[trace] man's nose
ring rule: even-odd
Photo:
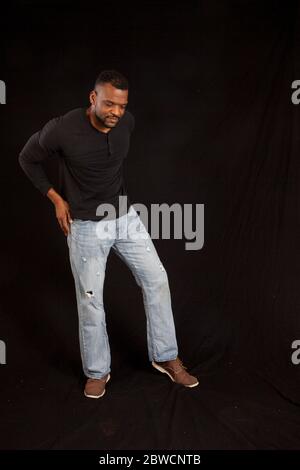
[[[119,119],[122,115],[122,111],[119,107],[115,106],[112,111],[114,116],[118,117]]]

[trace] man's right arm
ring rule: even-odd
[[[42,129],[31,136],[19,154],[19,163],[25,173],[34,185],[41,193],[49,198],[55,206],[56,214],[59,224],[65,235],[69,233],[69,225],[72,221],[68,204],[54,189],[52,184],[49,180],[43,167],[42,162],[48,158],[56,154],[60,151],[60,137],[59,130],[61,117],[57,117],[49,121]]]

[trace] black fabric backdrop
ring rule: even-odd
[[[117,4],[82,2],[80,7],[67,2],[12,2],[2,14],[0,78],[7,83],[7,104],[0,107],[1,135],[1,320],[0,339],[6,342],[7,365],[0,365],[1,393],[0,448],[13,449],[300,449],[300,366],[292,363],[292,341],[300,339],[299,162],[299,107],[291,103],[292,81],[300,78],[298,1],[217,1],[192,2],[142,2],[139,7]],[[53,206],[30,184],[18,164],[18,153],[30,135],[51,118],[76,107],[88,105],[88,95],[100,70],[116,67],[130,80],[129,108],[137,122],[125,168],[127,186],[133,202],[154,203],[205,204],[205,246],[199,251],[185,251],[185,240],[153,240],[168,273],[180,355],[185,365],[199,377],[200,385],[194,389],[183,389],[149,366],[146,345],[146,323],[141,292],[128,268],[111,252],[107,268],[104,297],[112,357],[112,379],[102,400],[87,400],[82,393],[84,383],[79,352],[76,300],[65,238],[56,221]],[[57,162],[47,162],[46,168],[53,181],[57,181]]]

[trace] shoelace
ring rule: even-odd
[[[93,378],[88,378],[88,383],[95,383],[93,382],[98,383],[99,381],[103,381],[105,380],[106,382],[106,378],[95,379]]]
[[[184,366],[182,362],[178,357],[177,359],[178,364],[179,362],[179,368],[177,369],[173,369],[172,367],[168,366],[167,368],[171,369],[175,374],[176,374],[182,371],[182,369],[180,368],[186,369],[188,368]]]
[[[180,359],[178,357],[178,361],[183,368],[186,369],[188,368],[186,367],[185,367]]]

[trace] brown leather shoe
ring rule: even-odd
[[[100,379],[88,378],[85,386],[84,393],[85,396],[91,398],[99,398],[103,396],[105,392],[105,386],[107,382],[108,382],[110,378],[110,374],[107,374],[107,375]]]
[[[182,361],[177,357],[175,360],[160,362],[151,361],[152,366],[161,372],[166,374],[170,377],[173,382],[180,384],[186,387],[196,387],[199,383],[197,378],[191,375],[185,370],[186,368],[182,363]]]

